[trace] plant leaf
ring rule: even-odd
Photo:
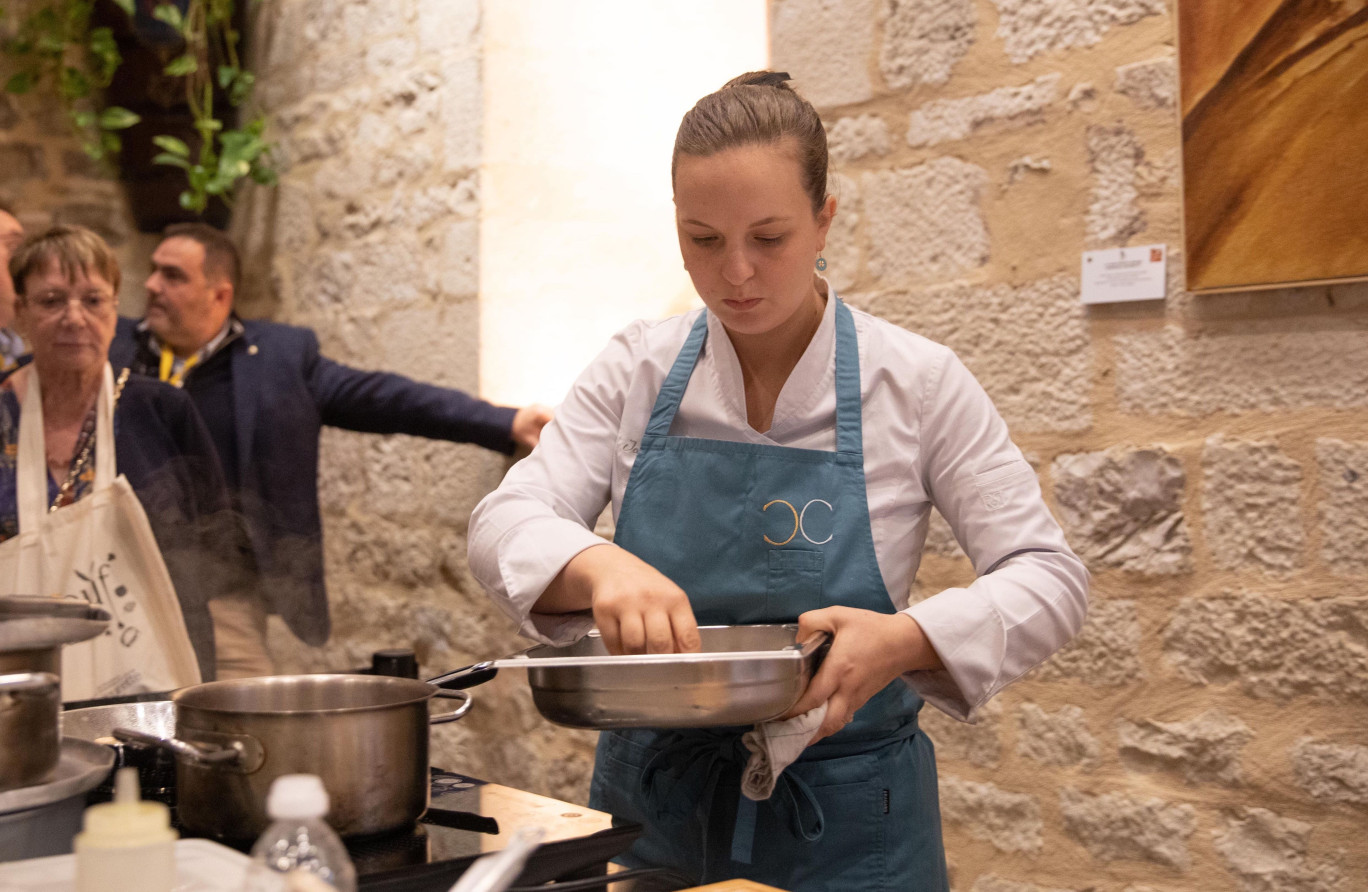
[[[36,79],[32,71],[20,71],[11,76],[7,81],[5,85],[5,91],[14,94],[24,94],[29,92],[35,84]]]
[[[135,16],[135,5],[134,0],[114,0],[117,6],[125,12],[130,18]]]
[[[219,86],[226,90],[234,80],[239,70],[229,65],[220,65],[217,70],[217,78]]]
[[[198,62],[194,55],[188,53],[174,59],[165,66],[164,73],[169,76],[178,77],[188,75],[196,71],[198,67]]]
[[[168,2],[164,2],[157,5],[153,11],[153,17],[171,26],[178,32],[183,34],[185,29],[184,19],[180,9]]]
[[[179,167],[183,169],[189,169],[190,165],[188,160],[182,157],[166,152],[156,154],[152,159],[153,163]]]
[[[188,158],[190,154],[190,150],[187,144],[178,138],[168,135],[157,135],[152,137],[152,142],[157,146],[169,153],[176,156],[184,158]]]
[[[99,119],[100,127],[105,130],[119,130],[126,129],[138,123],[142,119],[139,115],[125,108],[118,106],[110,106],[101,113]]]

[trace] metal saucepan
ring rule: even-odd
[[[593,729],[652,728],[694,728],[755,724],[779,717],[797,703],[830,646],[830,636],[825,632],[796,644],[797,625],[700,626],[700,653],[609,656],[597,629],[570,646],[540,645],[502,659],[481,662],[429,680],[429,684],[460,689],[483,683],[505,668],[526,669],[537,709],[550,721],[572,727]]]
[[[255,838],[268,824],[265,804],[271,783],[279,776],[294,773],[318,774],[329,793],[331,808],[326,820],[343,836],[362,836],[405,827],[421,817],[429,803],[429,725],[460,719],[471,707],[468,693],[442,690],[417,680],[372,675],[320,674],[264,677],[212,682],[180,689],[171,695],[176,709],[175,737],[161,737],[125,728],[113,729],[116,738],[164,747],[177,755],[176,796],[179,818],[187,831],[220,839],[243,840]],[[455,712],[428,717],[428,702],[435,696],[464,700]]]
[[[132,767],[138,770],[142,798],[174,804],[176,761],[174,755],[162,748],[121,742],[112,736],[114,728],[126,728],[165,738],[175,737],[175,705],[170,699],[105,704],[64,709],[60,716],[60,734],[65,737],[73,737],[111,747],[115,753],[115,768]],[[114,777],[113,773],[91,794],[99,801],[112,798]]]
[[[48,672],[60,676],[60,655],[62,646],[95,637],[105,631],[111,618],[109,613],[84,601],[51,597],[10,595],[0,597],[0,673],[33,671]]]
[[[0,792],[41,783],[56,767],[60,758],[61,743],[58,731],[58,714],[61,706],[59,678],[49,672],[23,672],[0,675]]]

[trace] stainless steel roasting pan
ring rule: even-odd
[[[488,681],[501,669],[526,669],[536,707],[545,718],[560,725],[586,729],[661,728],[694,728],[753,724],[779,717],[798,702],[830,644],[825,632],[801,644],[796,643],[797,625],[700,626],[701,652],[689,654],[609,655],[597,630],[569,646],[540,645],[502,659],[484,661],[428,680],[429,684],[450,688],[466,688]]]

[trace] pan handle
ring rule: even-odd
[[[163,737],[127,728],[114,728],[111,733],[113,737],[125,742],[132,742],[164,749],[183,759],[196,764],[215,764],[240,762],[243,755],[242,751],[233,747],[215,747],[192,744],[174,737]]]
[[[498,661],[488,660],[452,671],[427,680],[427,684],[450,690],[461,690],[482,684],[493,679],[498,671],[497,665]]]
[[[466,691],[438,689],[433,696],[445,699],[454,699],[462,701],[461,705],[453,712],[430,716],[428,724],[433,725],[452,722],[460,719],[468,713],[473,703],[473,697]]]

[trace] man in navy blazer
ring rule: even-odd
[[[396,374],[353,369],[320,355],[317,337],[311,330],[267,321],[238,319],[232,308],[240,270],[237,248],[226,234],[202,223],[171,226],[153,254],[146,314],[142,320],[121,319],[109,356],[116,371],[125,366],[186,389],[209,429],[231,491],[248,529],[259,582],[237,597],[212,602],[221,679],[272,672],[264,641],[266,612],[278,612],[297,637],[312,645],[326,642],[330,629],[323,565],[321,524],[317,485],[320,428],[324,425],[371,433],[399,433],[475,444],[510,455],[519,446],[533,448],[551,412],[544,407],[501,408],[457,390],[420,383]]]

